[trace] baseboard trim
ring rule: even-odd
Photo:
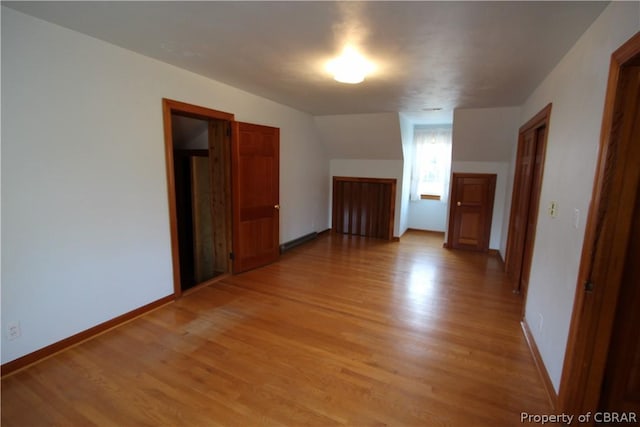
[[[406,232],[407,231],[417,232],[424,233],[433,234],[437,235],[441,235],[444,237],[445,232],[443,231],[431,230],[427,229],[407,228]]]
[[[0,375],[4,377],[16,372],[56,354],[62,351],[103,333],[169,303],[173,302],[175,298],[173,294],[162,298],[100,324],[59,341],[11,361],[1,365],[0,370]]]
[[[544,364],[542,358],[535,342],[535,340],[525,318],[521,322],[522,330],[531,354],[544,387],[553,410],[558,409],[558,396]]]
[[[332,228],[328,228],[322,231],[318,232],[318,237],[321,237],[326,235],[331,234],[332,230]]]
[[[300,237],[284,243],[280,245],[279,249],[281,254],[282,254],[294,248],[315,239],[319,236],[317,232],[313,232],[308,234],[307,234]]]
[[[488,252],[491,255],[497,257],[501,264],[504,266],[504,261],[499,250],[497,249],[489,249]]]

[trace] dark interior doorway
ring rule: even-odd
[[[225,212],[215,212],[212,202],[213,178],[211,172],[209,150],[209,120],[188,117],[172,114],[172,129],[174,148],[174,168],[177,217],[180,257],[180,273],[181,289],[186,290],[226,272],[226,262],[219,263],[220,256],[216,257],[216,250],[226,245],[215,242],[220,238],[214,230],[215,218]]]
[[[207,284],[217,277],[232,272],[231,254],[232,250],[231,207],[231,140],[230,136],[231,122],[223,113],[171,101],[164,101],[172,107],[165,111],[165,139],[169,180],[169,190],[174,271],[174,288],[176,295],[196,286]]]

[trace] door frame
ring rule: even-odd
[[[167,184],[169,216],[171,243],[173,279],[174,289],[174,297],[177,298],[181,296],[183,292],[181,285],[179,244],[177,210],[176,201],[174,166],[174,147],[172,129],[172,114],[176,114],[189,117],[208,120],[213,119],[234,122],[234,114],[228,113],[165,98],[162,99],[165,154],[165,160],[167,176]]]
[[[520,286],[523,268],[526,263],[531,264],[533,255],[533,247],[535,240],[536,226],[531,230],[532,236],[527,241],[528,227],[521,236],[515,232],[515,220],[518,207],[518,196],[517,192],[520,186],[519,164],[523,154],[525,134],[543,127],[545,128],[542,140],[538,143],[542,143],[542,161],[539,179],[532,178],[532,187],[530,190],[529,197],[535,193],[535,198],[538,202],[536,206],[528,206],[525,218],[525,223],[537,223],[542,185],[550,118],[552,107],[550,102],[541,110],[523,125],[519,128],[517,153],[515,161],[514,180],[512,190],[511,204],[504,264],[506,272],[512,279],[515,275],[514,293],[520,293]],[[516,271],[511,271],[510,267],[514,258],[521,258],[522,260]],[[516,239],[522,239],[522,252],[515,253]],[[524,260],[525,254],[529,254],[528,259]],[[538,183],[537,187],[533,187],[534,182]],[[535,158],[533,170],[535,171]]]
[[[446,248],[451,249],[465,249],[463,248],[456,248],[454,243],[456,210],[458,207],[454,201],[457,190],[457,185],[456,178],[489,178],[490,194],[490,202],[488,207],[487,216],[485,220],[485,228],[488,232],[484,238],[480,252],[485,252],[489,250],[493,217],[493,212],[495,201],[495,193],[497,178],[497,174],[493,173],[475,173],[453,172],[451,178],[451,187],[449,207],[449,220],[447,232],[447,237]],[[475,250],[470,248],[468,250]]]
[[[576,414],[593,413],[598,410],[617,306],[617,302],[624,263],[617,260],[626,250],[627,231],[631,221],[626,224],[621,220],[625,196],[619,194],[621,176],[625,167],[626,153],[631,145],[631,137],[625,138],[620,125],[619,115],[623,111],[619,101],[625,97],[620,85],[624,65],[640,65],[640,31],[612,54],[602,124],[598,160],[583,246],[569,333],[558,396],[559,408],[567,413]],[[625,188],[625,192],[638,191],[637,187]],[[592,421],[584,425],[593,425]]]

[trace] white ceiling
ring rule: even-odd
[[[268,2],[2,2],[6,6],[89,35],[315,115],[353,114],[387,112],[420,112],[423,108],[439,107],[445,110],[520,105],[607,5],[603,2]],[[324,63],[338,52],[346,41],[361,47],[363,53],[378,64],[378,71],[359,86],[334,82],[324,69]]]

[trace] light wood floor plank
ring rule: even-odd
[[[484,254],[442,250],[442,235],[409,231],[399,243],[337,235],[325,236],[285,254],[278,263],[219,281],[164,307],[2,380],[2,426],[75,425],[295,426],[302,425],[520,426],[520,412],[549,413],[551,409],[519,325],[521,298],[513,293],[498,259]]]

